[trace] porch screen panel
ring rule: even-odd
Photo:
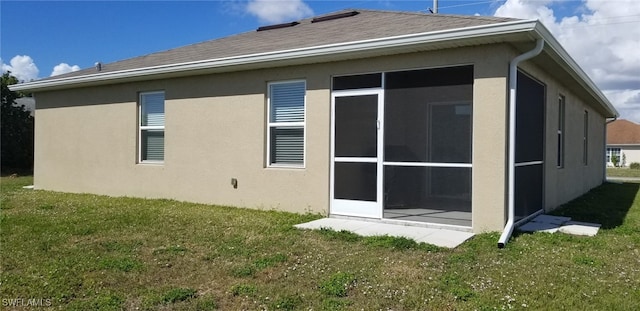
[[[473,89],[473,66],[463,66],[461,67],[443,68],[387,73],[385,84],[385,161],[391,162],[454,163],[471,163],[471,132]]]
[[[543,208],[543,189],[542,185],[543,171],[543,164],[536,165],[520,166],[515,168],[515,177],[516,181],[515,186],[515,208],[516,218],[519,219],[530,215]]]
[[[385,73],[384,140],[384,200],[384,218],[442,223],[466,226],[471,226],[471,202],[473,86],[474,77],[473,66],[452,67]]]
[[[429,209],[438,210],[444,207],[451,210],[471,212],[471,168],[414,167],[386,165],[384,172],[384,180],[385,205],[386,209],[411,208],[419,207]]]
[[[377,186],[376,182],[377,178],[377,163],[336,162],[334,170],[335,178],[335,190],[334,197],[337,199],[358,200],[376,202],[377,194]]]
[[[544,126],[545,86],[521,72],[518,72],[518,92],[516,98],[516,163],[539,161],[543,161],[544,131]]]
[[[543,201],[544,139],[545,86],[522,72],[518,72],[517,86],[518,90],[516,97],[516,145],[515,194],[515,214],[518,219],[528,216],[543,208]]]
[[[340,97],[336,98],[335,113],[335,157],[377,157],[377,132],[376,128],[377,116],[377,95],[366,95],[364,96],[356,96]]]
[[[332,89],[335,90],[348,90],[357,89],[374,88],[378,88],[382,86],[382,73],[375,73],[373,74],[355,75],[334,77]]]

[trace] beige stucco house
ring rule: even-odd
[[[629,120],[619,119],[607,124],[607,135],[606,140],[607,146],[605,155],[607,166],[629,167],[631,163],[640,163],[640,125]]]
[[[504,18],[360,10],[350,10],[284,24],[262,27],[254,31],[86,69],[77,72],[13,86],[14,90],[32,91],[36,98],[35,189],[183,200],[255,208],[377,219],[392,222],[423,223],[477,232],[505,230],[507,238],[516,221],[567,202],[604,182],[605,119],[617,116],[615,108],[539,21]]]

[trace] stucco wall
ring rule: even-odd
[[[156,198],[164,198],[247,207],[303,212],[309,211],[327,214],[329,207],[330,127],[330,84],[332,75],[339,75],[468,64],[474,64],[473,149],[473,165],[472,190],[474,231],[501,230],[505,222],[506,100],[506,75],[510,50],[505,46],[483,46],[472,48],[409,54],[398,56],[200,76],[37,93],[35,183],[36,189]],[[306,133],[306,167],[301,169],[265,168],[266,131],[266,94],[268,82],[304,78],[307,82]],[[165,90],[165,161],[163,165],[137,165],[137,97],[139,92]],[[234,189],[230,182],[231,178],[238,178],[238,188]]]

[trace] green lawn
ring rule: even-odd
[[[606,171],[608,177],[629,177],[640,178],[640,169],[620,168],[607,168]]]
[[[516,234],[504,250],[495,247],[500,233],[480,234],[453,251],[398,238],[363,238],[344,232],[295,230],[292,225],[320,217],[269,211],[262,211],[186,203],[168,200],[150,200],[26,190],[20,186],[31,184],[31,178],[1,179],[0,252],[1,274],[0,295],[5,309],[15,299],[34,299],[56,310],[241,310],[500,310],[504,309],[561,310],[640,310],[640,183],[604,184],[557,213],[585,221],[599,222],[604,225],[597,237],[578,237],[561,234]]]

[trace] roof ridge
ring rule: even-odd
[[[522,20],[522,19],[506,17],[479,15],[448,14],[436,13],[429,13],[418,11],[407,11],[385,10],[368,9],[364,8],[363,9],[357,8],[346,8],[341,10],[335,11],[329,13],[318,15],[320,16],[333,14],[344,11],[361,11],[383,13],[391,13],[403,15],[415,15],[429,17],[449,17],[465,19],[469,19],[500,20]]]

